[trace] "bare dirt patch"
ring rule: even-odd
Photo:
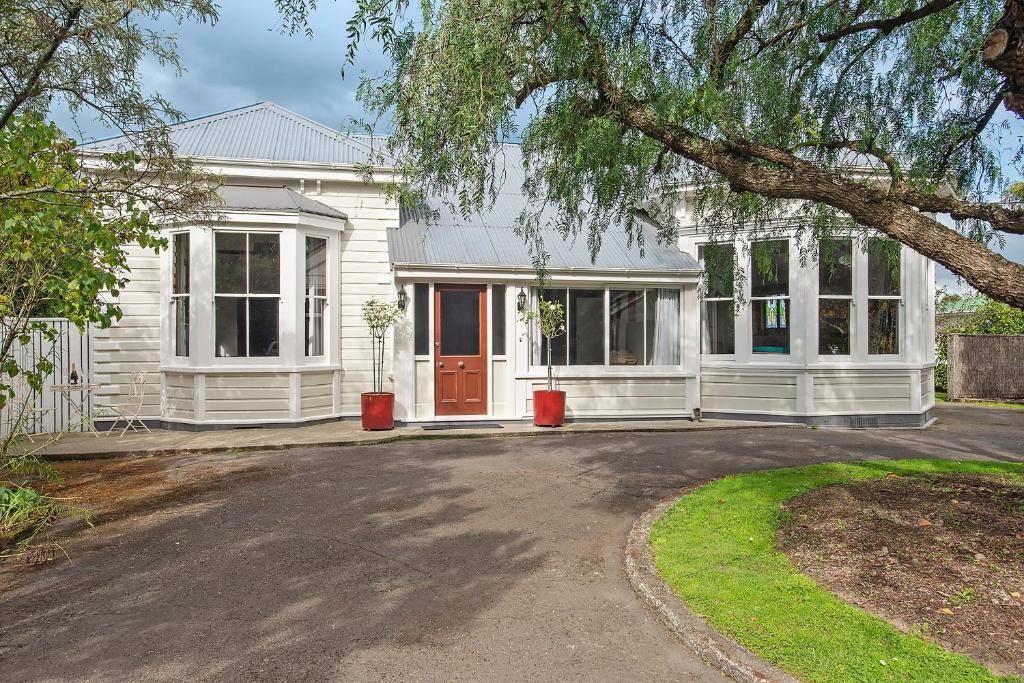
[[[902,477],[891,475],[887,478],[821,488],[787,502],[790,517],[778,532],[779,546],[802,572],[847,601],[892,622],[897,628],[918,634],[950,650],[967,654],[986,664],[995,674],[1024,676],[1024,487],[1019,480],[975,475],[953,475]]]
[[[258,456],[235,456],[219,454],[215,456],[161,456],[74,461],[54,463],[62,477],[58,482],[30,484],[39,492],[60,500],[70,506],[87,510],[90,514],[91,527],[79,518],[63,520],[38,535],[27,553],[0,562],[0,573],[24,571],[40,565],[65,559],[67,543],[116,523],[137,524],[146,514],[178,507],[202,494],[224,490],[236,485],[268,478],[275,469],[261,462]]]

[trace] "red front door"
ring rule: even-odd
[[[481,415],[487,412],[487,373],[486,369],[487,327],[486,287],[478,285],[435,285],[434,353],[435,367],[435,415]]]

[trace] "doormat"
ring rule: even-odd
[[[497,423],[480,423],[474,422],[470,423],[438,423],[422,425],[421,429],[429,431],[441,430],[464,429],[501,429],[504,427]]]

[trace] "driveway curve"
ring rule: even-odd
[[[657,501],[686,485],[731,473],[825,461],[891,457],[1024,458],[1024,412],[948,407],[939,410],[940,422],[928,430],[845,431],[786,428],[646,434],[639,433],[448,440],[214,456],[246,460],[260,475],[79,534],[67,547],[73,560],[0,578],[10,583],[0,594],[0,669],[10,681],[198,680],[723,680],[671,637],[631,591],[623,572],[623,547],[633,519]]]

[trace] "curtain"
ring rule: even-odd
[[[653,346],[649,358],[649,365],[680,365],[680,325],[679,316],[680,302],[679,298],[680,292],[676,289],[657,289],[655,308],[655,328],[653,338]]]

